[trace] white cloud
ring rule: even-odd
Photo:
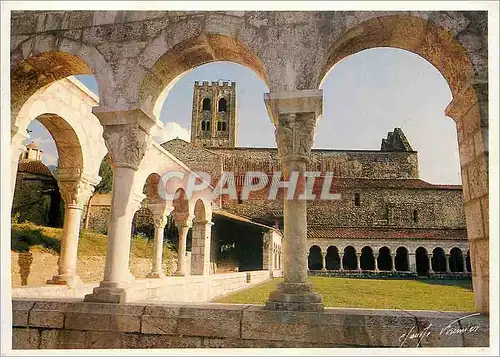
[[[160,143],[160,144],[173,139],[178,138],[190,142],[190,130],[186,129],[182,127],[178,124],[174,122],[170,122],[166,123],[162,131],[157,135],[156,134],[155,140]]]

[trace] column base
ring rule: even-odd
[[[306,283],[283,283],[279,285],[278,289],[270,294],[267,302],[264,308],[268,310],[295,311],[309,311],[324,312],[324,307],[321,295],[318,294],[312,291],[312,284]]]
[[[93,293],[85,295],[84,302],[89,302],[110,303],[126,303],[126,289],[117,287],[97,287],[93,289]]]
[[[154,278],[161,279],[166,278],[166,275],[162,272],[151,272],[147,274],[146,278]]]
[[[46,284],[61,285],[66,285],[70,288],[74,288],[78,287],[83,284],[83,283],[78,275],[68,274],[59,274],[61,275],[56,275],[54,276],[50,279],[46,281]]]
[[[176,276],[186,276],[187,274],[185,272],[179,271],[177,271],[173,274]]]

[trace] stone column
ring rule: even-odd
[[[326,271],[327,270],[326,265],[326,257],[327,253],[325,252],[321,252],[322,256],[322,270]]]
[[[446,270],[447,273],[451,273],[450,268],[449,259],[450,261],[450,254],[445,254]]]
[[[416,255],[414,253],[410,253],[408,254],[409,262],[409,268],[410,272],[417,272],[416,259]]]
[[[429,271],[429,273],[434,273],[433,269],[432,268],[432,260],[433,254],[428,254]]]
[[[356,253],[357,265],[357,269],[360,273],[361,269],[361,263],[360,258],[362,253]]]
[[[310,251],[307,251],[307,255],[306,262],[307,271],[310,271],[309,265],[309,261]]]
[[[375,270],[377,272],[379,271],[378,264],[378,258],[379,254],[375,254],[374,256]]]
[[[395,263],[395,259],[396,255],[397,254],[391,253],[391,265],[392,263],[391,271],[394,272],[396,271]]]
[[[467,271],[467,256],[466,254],[462,254],[463,260],[463,272],[466,273]]]
[[[468,245],[470,249],[470,260],[472,271],[472,279],[476,311],[489,315],[489,306],[490,300],[489,295],[489,201],[489,148],[488,144],[489,132],[489,94],[487,73],[464,83],[462,88],[454,93],[453,99],[446,109],[445,114],[455,120],[456,124],[461,166],[463,197],[464,202],[463,207],[466,220]]]
[[[84,301],[97,302],[121,303],[127,301],[126,289],[134,278],[130,272],[129,265],[132,221],[135,213],[140,207],[145,195],[134,193],[134,182],[137,170],[148,147],[151,140],[149,134],[135,121],[134,123],[105,125],[103,136],[110,155],[113,169],[113,184],[110,219],[109,223],[108,240],[104,277],[99,286],[94,289],[92,294],[86,295]],[[136,110],[131,112],[107,113],[98,113],[100,121],[118,122],[130,120],[130,116],[139,115]]]
[[[187,214],[175,214],[175,224],[178,230],[179,239],[178,248],[178,263],[177,270],[175,275],[180,276],[184,276],[187,274],[186,263],[186,251],[187,237],[189,230],[192,226],[192,221],[194,217]]]
[[[275,134],[280,162],[283,168],[283,179],[288,182],[292,175],[298,175],[298,184],[293,198],[284,197],[284,237],[282,242],[284,257],[284,282],[280,284],[277,290],[271,293],[265,309],[280,310],[323,311],[322,297],[312,291],[312,285],[307,282],[307,221],[306,200],[299,198],[300,193],[304,193],[306,165],[310,158],[310,152],[314,139],[316,121],[322,111],[322,90],[304,90],[302,91],[285,91],[266,94],[265,101],[269,114],[276,127]]]
[[[47,284],[54,284],[67,285],[70,287],[74,287],[82,283],[76,272],[77,266],[77,255],[81,221],[83,208],[92,194],[94,187],[101,179],[90,175],[82,174],[80,170],[70,169],[59,169],[56,174],[61,195],[65,204],[65,211],[59,261],[58,274],[47,281]]]
[[[163,269],[163,251],[164,229],[167,223],[168,216],[173,209],[173,207],[169,207],[163,203],[155,203],[151,204],[148,204],[147,208],[151,211],[155,227],[155,232],[152,263],[152,268],[151,272],[147,276],[147,278],[164,278],[165,276]]]
[[[339,253],[340,263],[340,271],[343,271],[344,270],[343,265],[343,257],[344,253]]]
[[[208,220],[203,220],[193,219],[192,238],[191,263],[191,275],[210,275],[210,254],[211,232],[212,222]]]

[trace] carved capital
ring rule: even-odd
[[[196,217],[193,215],[188,214],[190,213],[174,213],[174,216],[175,224],[178,230],[185,227],[190,228],[191,228],[193,224],[193,219]]]
[[[59,187],[61,195],[67,207],[79,208],[81,209],[88,201],[93,192],[95,187],[100,182],[100,177],[94,177],[80,172],[80,170],[67,170],[61,169],[56,172]]]
[[[288,113],[288,114],[279,114],[278,125],[275,131],[275,136],[278,148],[278,154],[281,160],[286,160],[301,159],[306,161],[309,159],[314,141],[316,122],[316,118],[314,113],[301,113],[303,114]]]
[[[156,204],[149,204],[148,203],[147,208],[151,211],[154,223],[156,228],[163,228],[166,226],[168,217],[173,210],[174,208],[171,206],[169,206],[164,203],[158,203]]]
[[[152,141],[151,137],[140,127],[138,123],[126,123],[128,124],[108,125],[104,125],[103,136],[107,148],[109,152],[112,163],[115,166],[129,167],[136,170],[144,157],[145,153]]]

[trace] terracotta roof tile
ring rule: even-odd
[[[40,161],[31,160],[27,159],[21,159],[20,161],[19,159],[18,170],[20,172],[25,172],[40,175],[53,177],[53,175],[46,165],[45,165]]]

